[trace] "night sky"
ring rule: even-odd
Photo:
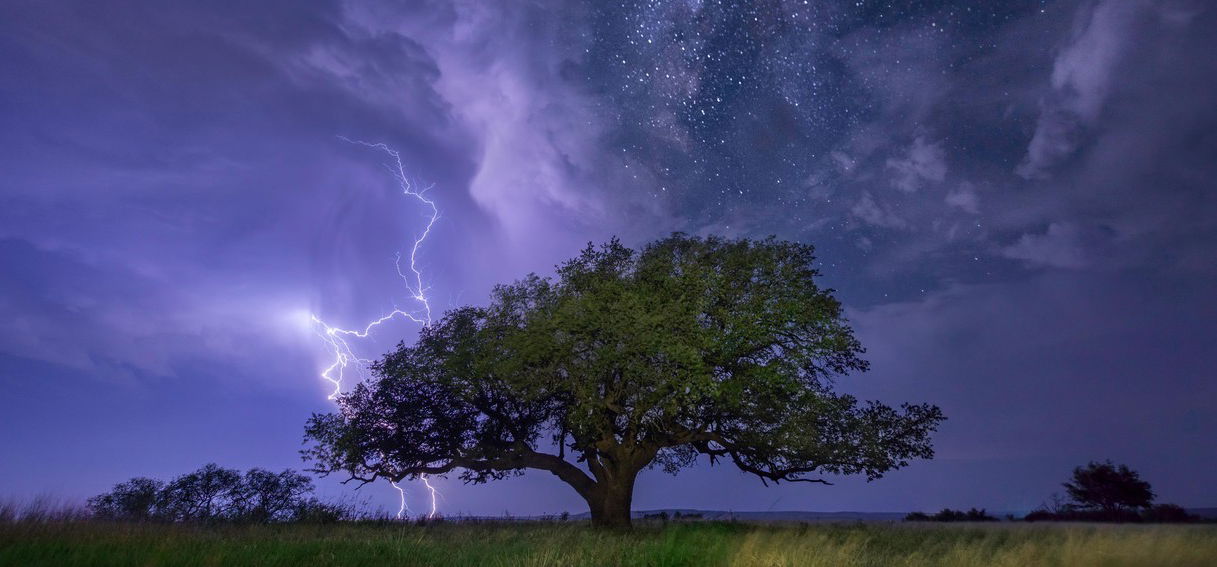
[[[878,2],[762,1],[740,6],[708,1],[126,2],[10,1],[0,3],[0,495],[81,499],[137,474],[168,478],[213,461],[229,467],[297,468],[305,419],[333,407],[319,373],[332,359],[308,322],[310,312],[337,326],[358,327],[397,307],[416,307],[394,268],[394,257],[418,237],[430,213],[400,192],[380,153],[340,138],[386,143],[400,152],[407,174],[439,207],[440,217],[416,258],[435,309],[485,301],[490,287],[535,272],[546,274],[589,242],[618,236],[632,246],[674,232],[735,237],[777,236],[816,244],[825,284],[837,289],[872,363],[872,371],[838,382],[863,397],[939,404],[949,418],[936,437],[937,456],[876,481],[770,487],[731,468],[700,466],[675,477],[644,471],[634,508],[900,511],[951,506],[1024,511],[1045,502],[1076,465],[1109,458],[1140,471],[1165,502],[1217,507],[1212,488],[1217,448],[1217,7],[1203,0]],[[522,515],[584,509],[576,493],[543,471],[477,488],[441,479],[441,512]],[[370,358],[413,336],[419,326],[398,318],[359,345]],[[354,490],[325,481],[322,493],[396,506],[387,485]],[[409,484],[412,506],[422,504],[418,485]]]

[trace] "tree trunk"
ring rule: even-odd
[[[600,482],[592,493],[587,496],[593,526],[604,528],[619,528],[628,529],[631,525],[631,513],[632,495],[636,473]]]

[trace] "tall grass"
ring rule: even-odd
[[[1117,567],[1139,565],[1182,567],[1217,565],[1217,526],[1171,526],[1025,525],[1021,524],[925,525],[900,524],[769,526],[719,523],[646,524],[630,532],[595,531],[583,523],[438,523],[421,525],[386,522],[341,523],[334,525],[230,525],[208,526],[82,522],[21,521],[0,526],[0,565],[63,566],[173,565],[178,566],[245,565],[286,566],[292,565],[341,566],[373,565],[446,566],[676,566],[687,565],[740,566],[961,566],[965,565]]]
[[[0,500],[0,525],[11,524],[29,524],[70,523],[83,521],[89,519],[90,515],[87,510],[77,504],[46,495],[39,495],[27,501],[13,500]]]
[[[824,526],[801,530],[755,529],[745,535],[728,564],[754,566],[982,566],[1028,566],[1097,567],[1147,566],[1176,567],[1217,565],[1217,527],[1173,525],[1098,525],[1080,524],[1028,525],[1024,524],[906,525]]]

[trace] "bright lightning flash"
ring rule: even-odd
[[[418,201],[430,215],[425,227],[410,247],[408,269],[402,268],[402,254],[398,254],[395,260],[396,272],[403,282],[416,307],[413,311],[396,309],[368,323],[361,328],[348,329],[331,326],[314,314],[310,315],[319,335],[333,351],[333,362],[320,373],[321,378],[334,386],[327,398],[334,401],[341,392],[348,370],[354,370],[361,378],[365,377],[365,368],[373,361],[357,356],[350,341],[367,338],[378,326],[400,316],[423,326],[432,323],[432,309],[417,261],[418,252],[439,218],[438,208],[434,202],[424,195],[430,186],[417,191],[406,175],[400,155],[397,151],[382,143],[372,143],[340,137],[343,141],[382,151],[391,159],[385,166],[398,183],[404,195]],[[420,479],[429,492],[431,502],[428,519],[437,515],[437,490],[424,474]],[[408,515],[405,490],[394,481],[390,484],[399,492],[400,502],[396,518],[400,519]]]

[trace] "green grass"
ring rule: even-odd
[[[955,525],[902,524],[771,526],[707,523],[644,525],[630,532],[599,532],[579,523],[523,524],[436,524],[424,526],[378,523],[333,525],[217,526],[120,525],[84,522],[19,522],[0,525],[0,565],[43,566],[231,566],[242,565],[297,566],[419,565],[646,566],[712,565],[733,566],[807,565],[816,566],[1104,566],[1217,566],[1217,526],[1081,525],[1045,524]]]

